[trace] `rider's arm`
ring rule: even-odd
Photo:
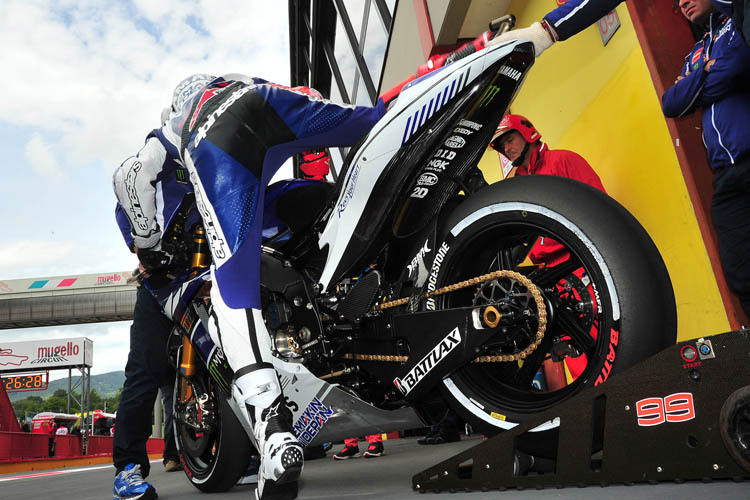
[[[565,4],[551,11],[543,18],[551,27],[555,31],[557,41],[563,41],[577,34],[585,29],[595,23],[620,4],[624,0],[568,0]]]
[[[488,46],[511,40],[526,39],[533,42],[537,57],[555,42],[565,40],[582,31],[596,22],[624,0],[568,0],[565,4],[546,14],[541,22],[536,22],[527,28],[509,31],[489,41]]]
[[[284,118],[296,138],[294,147],[300,152],[315,148],[331,146],[350,146],[354,144],[371,129],[386,112],[383,102],[379,99],[375,107],[340,105],[324,99],[320,99],[280,88],[272,88],[270,92],[284,92],[283,96],[277,96],[268,100],[272,103],[278,114]]]
[[[138,248],[148,249],[153,247],[159,243],[161,236],[161,229],[156,219],[157,208],[155,184],[158,176],[162,169],[166,158],[166,152],[157,138],[150,138],[136,156],[127,159],[116,170],[113,176],[113,187],[119,203],[130,223],[134,242]]]
[[[132,234],[132,228],[129,220],[125,214],[122,206],[118,203],[115,208],[115,215],[117,223],[122,235],[125,242],[131,252],[135,252],[134,242]]]

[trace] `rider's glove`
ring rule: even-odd
[[[299,164],[303,178],[315,180],[325,180],[325,177],[330,173],[330,158],[325,151],[317,151],[313,150],[302,153],[302,160]]]
[[[152,248],[146,249],[139,249],[137,255],[140,262],[143,266],[147,273],[152,274],[161,271],[166,271],[172,261],[173,255],[162,249],[160,243]]]
[[[536,58],[545,50],[553,45],[554,41],[551,34],[537,21],[527,28],[508,31],[494,38],[487,43],[487,48],[497,44],[509,41],[523,39],[531,41],[534,46]]]

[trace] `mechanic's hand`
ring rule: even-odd
[[[712,59],[705,63],[704,68],[703,68],[706,73],[709,73],[712,67],[716,61],[716,59]]]
[[[173,256],[169,253],[161,249],[161,245],[159,242],[155,247],[147,249],[140,249],[136,247],[136,253],[140,262],[139,267],[147,277],[155,272],[164,271],[169,267]]]
[[[543,51],[552,46],[554,42],[539,22],[535,22],[530,27],[505,32],[489,41],[486,45],[487,48],[504,42],[521,39],[529,40],[533,43],[535,51],[535,56],[538,57]]]

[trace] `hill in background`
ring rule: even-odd
[[[102,397],[109,397],[116,396],[123,385],[125,380],[124,371],[116,371],[98,375],[92,375],[90,379],[91,388],[96,390]],[[61,379],[50,381],[48,389],[44,391],[29,391],[10,393],[8,395],[12,403],[26,398],[30,396],[38,396],[44,398],[51,396],[58,389],[68,390],[68,377]],[[71,377],[71,386],[74,392],[80,392],[80,388],[75,385],[79,383],[80,375]]]

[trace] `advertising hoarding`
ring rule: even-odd
[[[13,342],[5,342],[0,339],[0,372],[5,373],[10,372],[33,371],[74,367],[82,366],[91,367],[93,363],[93,343],[90,339],[83,337],[70,338]]]

